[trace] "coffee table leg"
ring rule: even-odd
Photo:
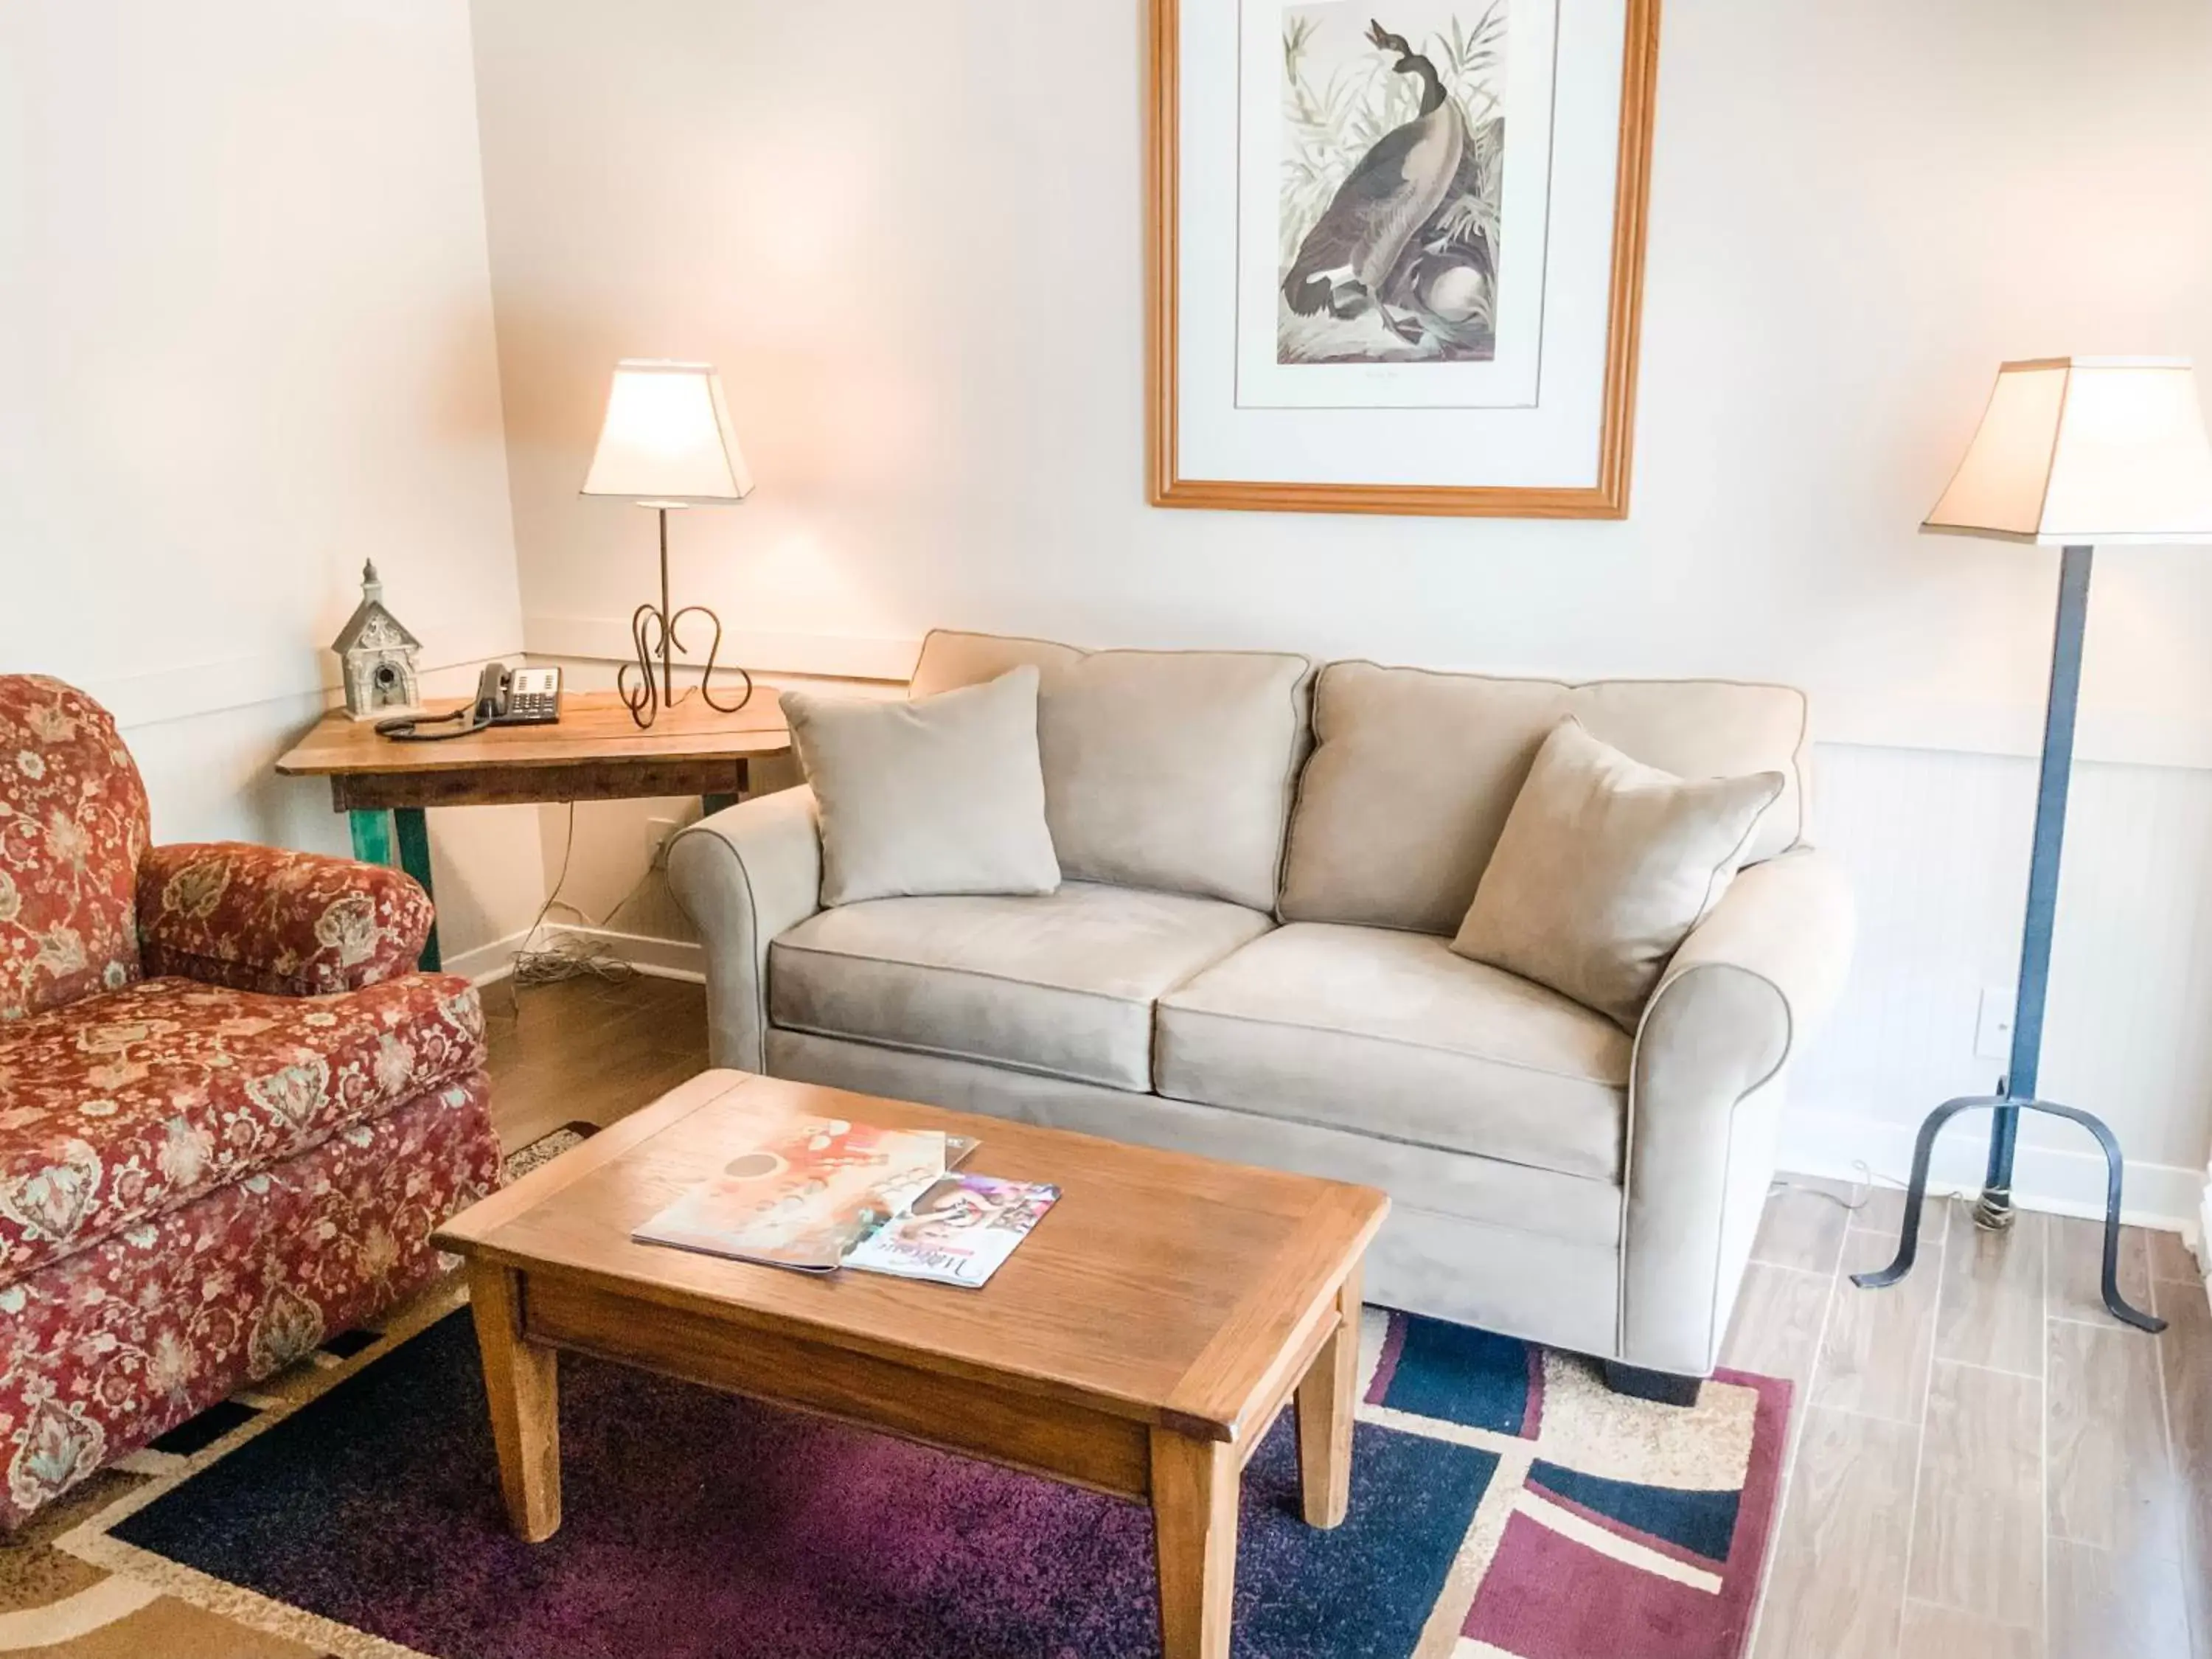
[[[1361,1275],[1356,1263],[1338,1293],[1338,1329],[1316,1355],[1296,1393],[1296,1414],[1304,1517],[1309,1525],[1323,1529],[1337,1527],[1348,1513],[1361,1301]]]
[[[549,1539],[561,1524],[556,1350],[527,1340],[521,1331],[521,1277],[511,1269],[495,1264],[471,1261],[469,1284],[505,1504],[514,1532],[527,1542]]]
[[[1234,1448],[1224,1443],[1198,1439],[1156,1427],[1151,1436],[1152,1498],[1155,1522],[1164,1659],[1228,1659],[1237,1545],[1239,1468]]]

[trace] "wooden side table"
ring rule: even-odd
[[[735,714],[720,714],[696,696],[662,710],[653,726],[641,732],[614,692],[565,694],[556,725],[495,727],[451,740],[427,743],[395,742],[338,711],[327,714],[276,764],[279,775],[329,777],[334,810],[349,814],[354,855],[367,862],[398,866],[429,891],[433,889],[424,808],[698,795],[710,811],[732,802],[748,786],[750,759],[787,753],[790,738],[773,694],[763,691]],[[441,953],[434,924],[421,959],[426,969],[440,966]],[[459,707],[465,698],[431,703],[434,714]]]

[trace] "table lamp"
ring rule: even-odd
[[[720,713],[735,713],[752,695],[751,678],[738,667],[745,689],[735,702],[726,705],[714,698],[710,680],[723,633],[720,618],[705,605],[671,611],[667,515],[672,509],[741,502],[754,487],[733,433],[718,375],[712,365],[653,360],[623,360],[616,366],[603,426],[580,494],[628,499],[659,512],[660,601],[639,605],[631,620],[635,659],[617,671],[617,689],[639,727],[650,727],[659,708],[676,703],[672,655],[683,650],[678,632],[684,617],[702,616],[714,629],[698,689],[702,698]]]
[[[2001,1230],[2013,1221],[2011,1183],[2020,1112],[2029,1109],[2069,1119],[2086,1127],[2103,1149],[2108,1170],[2101,1284],[2104,1304],[2121,1322],[2156,1333],[2166,1322],[2126,1304],[2116,1279],[2124,1170],[2120,1149],[2109,1127],[2089,1111],[2037,1097],[2038,1074],[2094,545],[2212,543],[2212,452],[2187,360],[2073,357],[2003,363],[1978,433],[1923,530],[2062,547],[2056,627],[2009,1066],[1995,1095],[1956,1097],[1931,1111],[1917,1134],[1897,1255],[1886,1269],[1852,1275],[1863,1289],[1894,1285],[1913,1267],[1933,1145],[1942,1126],[1963,1110],[1994,1109],[1986,1182],[1973,1213],[1978,1225]]]

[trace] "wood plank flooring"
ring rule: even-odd
[[[1958,1202],[1929,1206],[1915,1273],[1889,1291],[1860,1291],[1845,1275],[1890,1258],[1901,1213],[1897,1194],[1878,1189],[1855,1212],[1844,1184],[1808,1182],[1771,1198],[1723,1363],[1790,1377],[1799,1385],[1796,1446],[1752,1654],[1766,1659],[2212,1659],[2212,1304],[2178,1238],[2131,1230],[2123,1237],[2122,1289],[2172,1322],[2158,1339],[2111,1321],[2097,1294],[2100,1231],[2091,1223],[2024,1213],[2009,1233],[1984,1233]]]
[[[2009,1234],[1983,1234],[1958,1204],[1929,1205],[1916,1273],[1891,1291],[1860,1291],[1843,1275],[1889,1259],[1902,1208],[1893,1190],[1876,1189],[1855,1212],[1841,1183],[1779,1189],[1770,1200],[1724,1356],[1725,1364],[1790,1377],[1797,1387],[1790,1464],[1752,1659],[2212,1659],[2212,1303],[2174,1237],[2130,1231],[2123,1243],[2122,1287],[2172,1322],[2156,1339],[2111,1322],[2097,1297],[2099,1231],[2092,1224],[2025,1213]],[[521,990],[486,989],[495,1116],[510,1151],[572,1120],[605,1123],[649,1102],[707,1064],[703,992],[696,985],[646,977],[619,987],[585,980]]]
[[[483,990],[495,1123],[509,1153],[572,1121],[604,1125],[649,1103],[708,1066],[704,988],[692,983],[641,975],[622,984],[581,978],[519,989],[502,981]]]

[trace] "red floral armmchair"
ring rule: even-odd
[[[150,847],[144,788],[108,714],[84,694],[46,678],[0,675],[0,1527],[10,1527],[100,1467],[380,1311],[434,1274],[433,1227],[499,1183],[500,1156],[489,1115],[480,1004],[465,980],[411,971],[433,915],[427,895],[402,873],[343,860],[233,843]]]

